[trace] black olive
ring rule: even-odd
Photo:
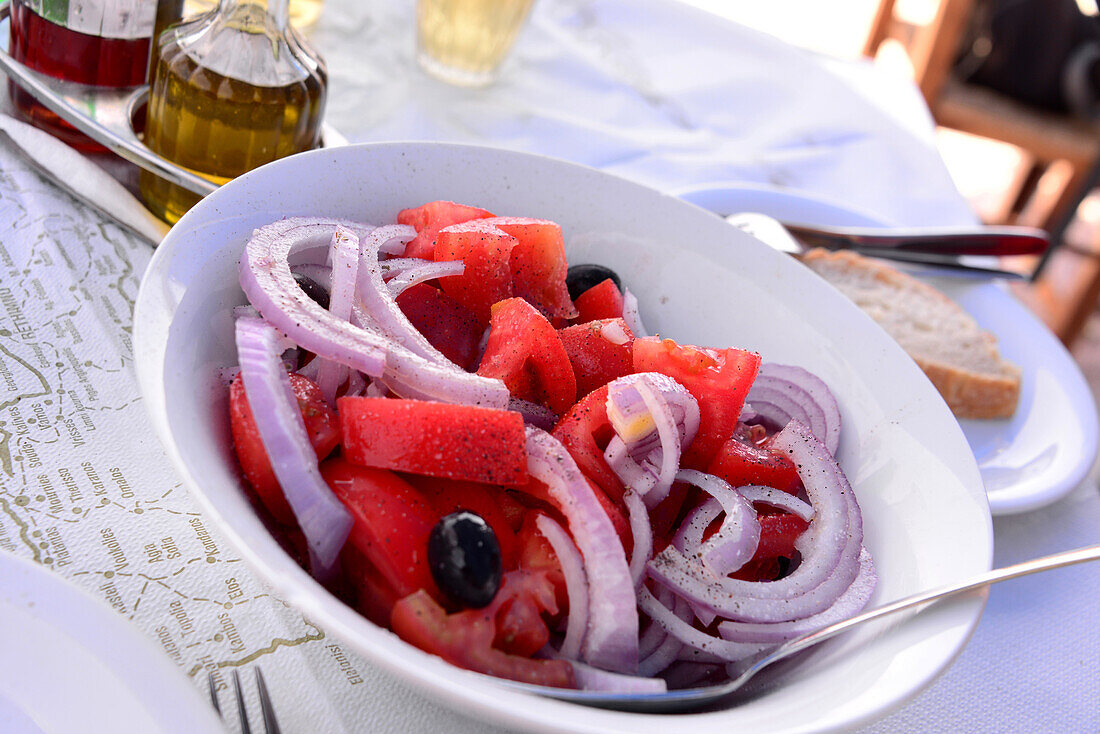
[[[568,267],[566,282],[569,295],[571,299],[575,299],[587,290],[610,278],[621,292],[622,286],[621,281],[618,275],[610,269],[601,265],[593,264],[579,264]]]
[[[499,543],[492,528],[477,514],[467,511],[459,511],[443,517],[432,529],[428,543],[428,562],[433,577],[440,589],[455,602],[471,608],[481,608],[490,603],[496,595],[502,580],[502,559]]]
[[[327,310],[329,308],[330,298],[328,291],[322,286],[314,280],[300,273],[294,273],[293,278],[306,295],[323,308]]]

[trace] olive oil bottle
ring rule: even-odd
[[[270,161],[319,146],[328,75],[322,60],[288,23],[288,0],[220,0],[217,9],[169,29],[158,39],[157,59],[148,106],[145,143],[151,150],[181,166],[220,184]],[[141,172],[141,193],[149,209],[165,220],[174,224],[200,197],[149,172]]]

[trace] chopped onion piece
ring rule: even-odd
[[[643,677],[609,672],[570,659],[574,672],[574,677],[578,687],[583,690],[608,693],[631,694],[635,693],[642,694],[663,693],[667,691],[667,686],[664,680],[659,678]]]
[[[697,629],[689,623],[682,620],[671,610],[660,603],[644,585],[638,592],[638,606],[657,623],[663,627],[674,637],[685,645],[704,652],[711,653],[725,660],[733,661],[756,654],[767,648],[766,645],[740,643],[727,641]]]
[[[791,419],[804,423],[816,437],[825,444],[830,454],[835,455],[838,448],[841,428],[841,418],[837,401],[825,383],[814,374],[798,366],[767,363],[761,365],[757,376],[746,398],[756,415],[752,420],[762,420],[781,430]]]
[[[607,341],[616,345],[623,345],[630,341],[630,337],[624,328],[622,323],[617,320],[609,320],[600,327],[600,336]]]
[[[719,477],[692,470],[680,470],[676,475],[677,481],[689,483],[707,492],[721,505],[725,517],[718,531],[710,538],[698,546],[694,551],[705,567],[716,576],[725,576],[739,569],[752,558],[756,551],[760,540],[760,527],[755,510],[747,499]],[[690,556],[693,549],[687,548],[684,552]]]
[[[414,285],[445,276],[460,275],[464,272],[464,263],[460,261],[446,261],[442,262],[424,261],[422,263],[405,269],[387,282],[390,293],[394,299],[406,290]]]
[[[509,401],[507,409],[519,412],[523,417],[525,423],[549,432],[559,422],[559,416],[548,408],[539,404],[513,397]]]
[[[752,503],[759,503],[768,505],[774,508],[783,510],[798,517],[807,522],[812,520],[814,513],[813,507],[796,496],[784,491],[761,485],[748,485],[736,489],[739,493]]]
[[[581,647],[588,624],[589,610],[589,599],[588,582],[580,553],[567,533],[559,524],[547,515],[541,513],[535,518],[536,527],[550,544],[559,562],[564,576],[569,603],[569,611],[566,623],[565,637],[558,652],[563,658],[577,659],[581,651]]]
[[[333,230],[330,259],[332,263],[329,311],[333,316],[344,321],[350,320],[354,299],[359,257],[359,237],[338,224]],[[347,378],[347,367],[337,362],[324,359],[318,369],[317,383],[327,404],[334,407],[337,390]]]
[[[528,468],[531,477],[545,485],[551,497],[568,522],[570,532],[582,555],[589,586],[589,623],[583,644],[583,659],[591,665],[616,672],[635,673],[638,662],[638,618],[634,591],[624,550],[615,529],[588,482],[570,455],[558,440],[540,429],[526,427]]]
[[[855,580],[831,607],[820,613],[792,621],[769,624],[726,621],[719,624],[718,633],[725,639],[737,642],[779,644],[785,641],[823,628],[859,613],[867,604],[876,585],[877,579],[870,553],[864,547],[859,555],[860,569]]]
[[[243,384],[264,447],[280,485],[316,560],[315,571],[332,568],[352,526],[352,518],[321,477],[316,457],[287,374],[279,358],[278,336],[274,328],[258,319],[244,318],[236,322],[236,340]]]
[[[638,301],[636,297],[629,289],[624,287],[623,292],[623,318],[631,332],[637,337],[645,337],[650,335],[643,325],[640,317]]]
[[[826,448],[801,424],[793,421],[772,439],[772,448],[786,453],[797,467],[815,514],[809,528],[795,543],[802,557],[797,569],[777,581],[755,582],[715,577],[698,562],[694,562],[672,545],[649,562],[648,571],[650,576],[696,605],[704,607],[728,619],[753,622],[785,622],[819,613],[830,607],[851,584],[859,571],[859,556],[862,544],[862,521],[850,485]]]
[[[646,565],[651,556],[653,547],[653,536],[647,508],[639,495],[630,489],[623,494],[623,501],[627,508],[632,535],[632,551],[629,563],[630,575],[635,587],[639,586],[644,579]]]
[[[241,286],[251,302],[270,324],[286,334],[301,347],[319,356],[328,358],[350,366],[368,375],[381,376],[385,368],[385,357],[388,346],[386,338],[338,319],[309,298],[294,281],[287,258],[295,247],[317,246],[330,240],[334,227],[342,222],[333,220],[294,218],[277,222],[256,230],[247,244],[240,265]]]

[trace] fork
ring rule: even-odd
[[[282,734],[279,726],[266,684],[260,668],[256,666],[253,670],[260,703],[265,734]],[[231,673],[232,683],[238,711],[238,718],[242,734],[251,734],[251,729],[238,670],[234,668]],[[213,706],[220,716],[224,716],[218,700],[214,675],[210,673],[208,677],[209,692]]]

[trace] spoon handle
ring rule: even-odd
[[[987,572],[965,581],[940,587],[913,595],[870,610],[790,641],[757,662],[753,667],[754,671],[795,653],[819,643],[858,625],[911,608],[985,587],[1002,581],[1074,564],[1100,559],[1100,544],[1034,559]]]

